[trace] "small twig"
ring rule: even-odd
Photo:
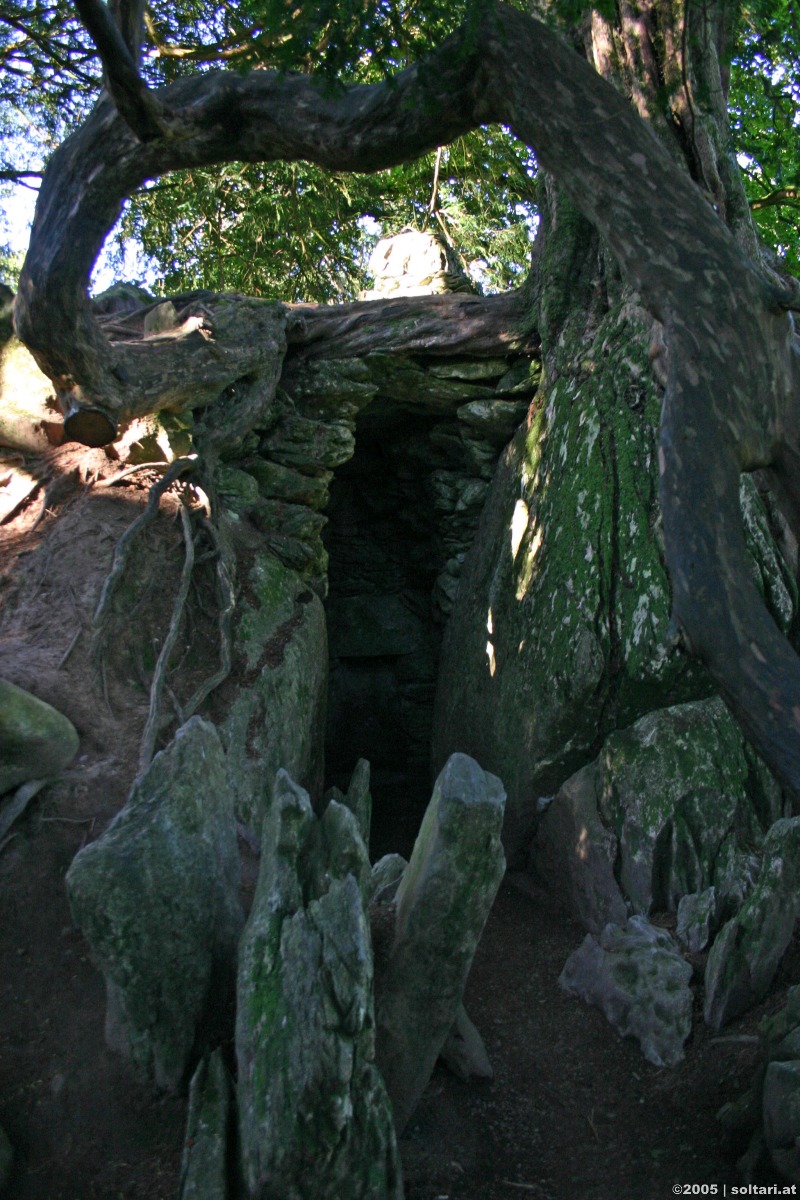
[[[594,1109],[592,1109],[590,1115],[586,1119],[598,1144],[599,1144],[601,1140],[599,1136],[593,1120],[594,1114]]]
[[[502,1179],[501,1182],[503,1185],[521,1190],[534,1192],[535,1191],[540,1191],[540,1186],[536,1184],[515,1182],[506,1179]]]
[[[151,685],[149,711],[142,739],[139,758],[139,773],[143,772],[149,765],[153,756],[161,709],[161,697],[169,659],[176,641],[191,583],[195,554],[194,541],[189,510],[182,502],[180,507],[185,549],[185,556],[180,585],[174,604],[170,625],[155,666]]]
[[[65,665],[76,645],[83,631],[83,627],[79,627],[73,636],[66,650],[58,664],[56,669],[61,670]]]

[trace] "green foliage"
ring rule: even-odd
[[[142,190],[130,203],[115,237],[139,239],[165,292],[200,287],[240,290],[261,296],[329,301],[353,298],[364,283],[363,270],[377,235],[408,227],[442,226],[487,291],[506,289],[527,270],[535,214],[533,157],[505,131],[495,128],[470,135],[442,152],[438,186],[434,193],[435,156],[370,176],[330,175],[308,164],[249,166],[230,164],[217,171],[196,170],[172,176]],[[465,21],[474,33],[492,0],[398,0],[292,0],[151,0],[147,10],[141,71],[150,86],[158,87],[188,73],[223,67],[306,71],[344,82],[373,82],[414,61]],[[800,144],[797,137],[800,84],[800,0],[742,0],[733,64],[730,98],[735,143],[761,233],[790,270],[800,268]],[[72,0],[0,0],[0,201],[15,173],[39,169],[54,146],[86,116],[99,91],[100,69],[89,40],[75,16]],[[537,0],[532,8],[565,30],[578,30],[587,10],[583,0]],[[596,7],[610,17],[614,0],[601,0]],[[0,270],[13,279],[14,264],[2,260]],[[529,0],[512,0],[529,9]]]
[[[730,101],[734,139],[744,175],[747,193],[763,240],[776,250],[787,270],[800,272],[800,3],[796,0],[744,0],[732,67]]]
[[[164,291],[198,288],[239,290],[253,295],[291,300],[337,301],[355,298],[363,284],[367,259],[379,232],[397,232],[400,228],[442,224],[467,263],[472,263],[486,290],[500,290],[512,284],[528,267],[533,213],[533,167],[528,149],[501,129],[491,129],[462,138],[443,152],[436,206],[439,216],[430,216],[435,154],[396,169],[369,175],[332,174],[309,164],[229,165],[217,172],[194,170],[172,176],[140,192],[128,205],[121,229],[121,237],[137,237],[157,267]]]

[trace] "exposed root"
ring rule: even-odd
[[[176,641],[190,588],[195,558],[195,548],[190,516],[186,505],[182,503],[180,508],[185,548],[185,556],[180,585],[174,604],[169,628],[156,663],[151,684],[148,715],[141,742],[139,758],[139,772],[143,772],[152,761],[161,712],[161,700],[169,659]]]
[[[162,702],[165,689],[170,698],[178,721],[182,724],[198,711],[210,695],[230,674],[232,667],[233,616],[235,609],[235,556],[227,538],[208,514],[212,506],[204,492],[192,482],[190,486],[201,504],[199,509],[190,504],[188,494],[181,500],[180,508],[185,552],[180,584],[175,598],[169,627],[158,657],[149,687],[149,707],[139,751],[139,775],[146,769],[152,760],[162,719]],[[169,664],[185,613],[195,567],[210,558],[216,558],[216,583],[218,596],[219,668],[200,685],[185,705],[181,705],[167,683]],[[198,456],[194,454],[174,461],[150,490],[146,507],[117,542],[111,568],[103,586],[93,619],[93,655],[98,666],[106,697],[104,653],[111,601],[128,563],[133,542],[157,517],[161,498],[179,477],[195,470],[198,465]],[[192,529],[192,515],[197,518],[212,547],[212,552],[198,555],[196,539]],[[143,464],[103,481],[103,486],[111,486],[141,469],[163,467],[163,464]]]
[[[117,543],[111,568],[103,586],[93,619],[94,632],[93,652],[96,659],[102,659],[107,622],[106,617],[112,597],[126,566],[131,547],[136,537],[156,519],[161,498],[179,477],[194,469],[196,465],[196,454],[174,460],[161,479],[151,487],[145,509],[131,524]]]
[[[148,462],[136,464],[128,467],[107,478],[97,481],[93,486],[97,488],[108,488],[116,485],[135,474],[147,470],[168,470],[168,464],[159,460],[158,462]]]
[[[183,711],[184,721],[195,713],[208,697],[229,675],[232,668],[232,624],[235,607],[235,560],[227,540],[207,517],[202,523],[218,554],[217,569],[217,581],[220,597],[219,618],[218,618],[220,641],[220,666],[216,672],[205,681],[189,700]]]

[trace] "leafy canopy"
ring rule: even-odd
[[[176,173],[141,190],[129,203],[115,238],[139,240],[165,292],[198,287],[225,288],[287,299],[335,300],[353,298],[363,284],[364,265],[378,233],[428,225],[445,231],[487,290],[504,290],[527,270],[535,211],[535,165],[528,149],[500,128],[470,134],[442,152],[437,173],[436,155],[372,176],[329,174],[308,164],[241,165]],[[204,0],[152,0],[146,11],[142,71],[149,85],[160,86],[188,73],[221,67],[313,71],[330,82],[371,82],[409,64],[464,21],[475,24],[491,0],[388,0],[367,4],[360,0],[244,0],[209,3]],[[763,236],[791,268],[797,268],[800,227],[800,150],[796,144],[800,90],[800,0],[743,0],[733,62],[730,100],[735,146],[744,167],[748,194]],[[100,85],[99,63],[69,0],[0,0],[0,180],[39,170],[51,150],[88,113]],[[545,9],[567,23],[578,22],[582,0],[559,0]],[[12,274],[13,266],[0,245],[0,272]],[[18,182],[35,186],[35,175],[26,175]]]

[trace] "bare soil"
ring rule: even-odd
[[[91,486],[117,468],[102,452],[65,447],[33,465],[56,478],[72,478],[61,495],[41,489],[0,530],[0,673],[65,711],[82,735],[79,758],[64,778],[41,791],[0,848],[0,1122],[15,1147],[15,1166],[7,1194],[15,1200],[173,1200],[177,1196],[185,1109],[184,1097],[153,1094],[104,1044],[104,984],[70,918],[63,877],[79,847],[100,834],[124,801],[133,776],[146,709],[147,644],[163,637],[182,560],[180,528],[168,510],[144,537],[151,566],[115,627],[104,685],[90,656],[88,626],[118,538],[145,503],[148,477],[134,477],[119,489]],[[600,1014],[561,992],[557,980],[566,959],[584,937],[581,928],[527,878],[506,879],[488,922],[469,981],[465,1005],[486,1041],[496,1074],[493,1082],[466,1086],[438,1067],[401,1146],[409,1200],[661,1200],[678,1184],[733,1184],[744,1145],[733,1144],[716,1121],[718,1107],[746,1089],[758,1061],[752,1038],[763,1011],[777,1009],[788,986],[800,980],[800,953],[790,950],[768,1003],[714,1039],[703,1025],[698,982],[694,1030],[683,1065],[668,1071],[649,1066],[635,1043],[621,1041]],[[199,625],[187,633],[187,665],[192,635],[206,637]],[[243,887],[252,888],[252,872],[245,863]],[[763,1183],[776,1179],[764,1166]]]

